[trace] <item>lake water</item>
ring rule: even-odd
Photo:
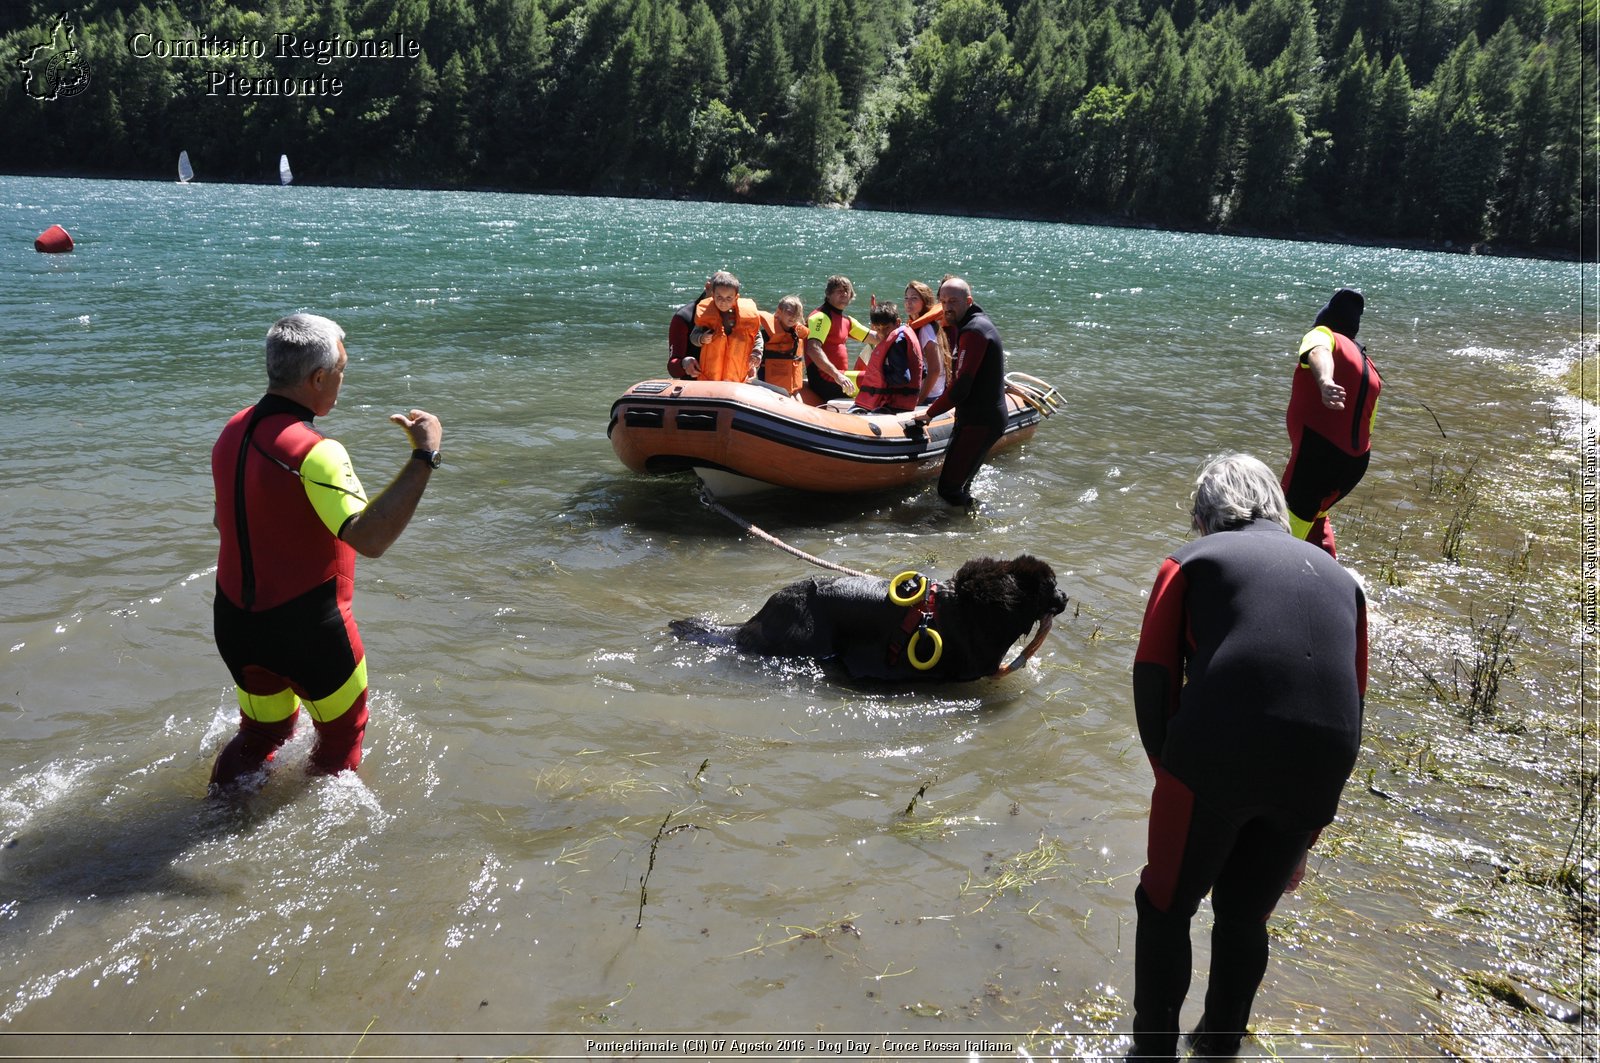
[[[1427,1057],[1447,1047],[1466,1014],[1495,1026],[1451,972],[1503,968],[1508,954],[1458,914],[1492,883],[1496,853],[1562,850],[1573,826],[1530,806],[1525,816],[1486,815],[1469,783],[1383,780],[1406,736],[1452,730],[1426,718],[1398,651],[1459,637],[1484,610],[1522,530],[1558,570],[1577,556],[1568,495],[1578,448],[1548,370],[1573,358],[1583,329],[1576,264],[1103,228],[809,209],[491,194],[22,179],[0,177],[0,393],[7,474],[0,488],[0,1029],[9,1052],[227,1056],[651,1057],[641,1038],[712,1056],[692,1035],[795,1034],[813,1052],[818,1039],[971,1041],[984,1058],[1124,1051],[1132,984],[1133,898],[1151,779],[1132,722],[1129,673],[1146,591],[1162,556],[1185,539],[1189,482],[1208,454],[1242,448],[1280,468],[1292,350],[1331,290],[1352,283],[1368,296],[1362,335],[1387,379],[1371,474],[1342,510],[1341,552],[1373,585],[1376,637],[1367,744],[1345,802],[1341,836],[1274,918],[1275,954],[1254,1015],[1268,1055]],[[619,465],[604,435],[610,403],[629,383],[663,373],[667,316],[725,266],[765,308],[790,291],[815,306],[828,274],[848,273],[861,295],[898,299],[907,279],[962,273],[1003,334],[1011,367],[1057,384],[1068,409],[980,474],[976,515],[947,511],[929,488],[861,501],[753,502],[742,514],[802,550],[881,575],[914,566],[944,577],[970,556],[1033,553],[1051,562],[1072,602],[1034,663],[1008,680],[909,691],[850,686],[815,668],[730,657],[672,639],[666,622],[697,613],[742,620],[780,585],[816,572],[700,505],[691,481],[641,479]],[[234,728],[236,704],[210,635],[215,562],[208,452],[222,423],[263,391],[262,337],[273,319],[300,309],[331,315],[346,328],[351,359],[340,407],[320,424],[346,444],[370,493],[386,485],[410,447],[386,414],[418,405],[442,417],[445,458],[410,529],[385,558],[360,562],[356,607],[369,654],[374,714],[359,775],[307,780],[303,729],[260,794],[233,808],[202,801],[211,760]],[[1571,600],[1529,598],[1514,695],[1559,717],[1575,712],[1580,637]],[[1478,454],[1485,514],[1527,496],[1454,567],[1439,559],[1429,474]],[[1553,774],[1574,755],[1575,738],[1538,720],[1502,774]],[[1513,952],[1530,982],[1559,981],[1530,956],[1544,931],[1531,916]],[[1535,1027],[1506,1025],[1513,1056],[1560,1054]],[[78,241],[73,255],[35,255],[30,239],[58,222]],[[1402,587],[1378,579],[1387,559],[1413,573]],[[1394,853],[1358,841],[1385,831],[1402,839]],[[1393,544],[1378,529],[1410,520],[1410,537]],[[1184,1013],[1198,1017],[1203,972]]]

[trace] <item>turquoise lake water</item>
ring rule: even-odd
[[[51,1031],[135,1031],[133,1042],[88,1042],[91,1052],[578,1054],[626,1055],[586,1045],[666,1030],[984,1037],[1110,1056],[1126,1047],[1134,905],[1150,779],[1135,733],[1128,679],[1144,598],[1160,559],[1185,538],[1189,482],[1207,455],[1242,448],[1280,468],[1292,351],[1331,290],[1350,283],[1367,293],[1362,335],[1387,381],[1369,478],[1346,505],[1423,510],[1429,465],[1484,449],[1484,472],[1545,499],[1569,466],[1551,371],[1575,357],[1583,329],[1575,264],[1124,229],[792,208],[493,194],[0,178],[0,401],[5,428],[0,565],[0,1026],[18,1051],[62,1051]],[[697,613],[742,620],[779,586],[814,572],[701,506],[690,481],[637,478],[618,463],[604,435],[610,402],[630,383],[664,373],[666,319],[715,268],[732,269],[763,308],[792,291],[814,306],[830,273],[849,274],[862,297],[899,298],[907,280],[963,274],[1003,334],[1010,366],[1060,387],[1068,408],[980,474],[976,515],[947,511],[928,488],[860,501],[763,501],[743,514],[804,551],[884,575],[912,566],[947,576],[970,556],[1032,553],[1051,563],[1072,602],[1034,664],[1004,681],[902,692],[844,685],[817,669],[730,657],[673,640],[666,622]],[[209,450],[223,422],[263,391],[262,337],[273,319],[303,309],[342,323],[351,359],[339,408],[319,424],[346,444],[370,493],[386,485],[410,449],[387,413],[420,406],[442,418],[445,458],[410,529],[388,556],[360,562],[356,609],[368,649],[374,708],[360,775],[307,781],[302,733],[262,792],[240,809],[201,802],[211,760],[234,727],[234,698],[210,637],[214,566]],[[1428,915],[1430,903],[1332,855],[1318,867],[1325,902],[1285,901],[1285,932],[1256,1009],[1257,1025],[1319,1057],[1432,1050],[1448,1017],[1430,996],[1438,969],[1394,929]],[[1573,633],[1554,623],[1532,636],[1526,688],[1572,674]],[[1439,831],[1493,848],[1502,832],[1560,847],[1560,824],[1478,822],[1466,808]],[[1384,556],[1354,523],[1340,553],[1373,583]],[[999,877],[1026,853],[1050,855],[1053,869],[1012,890]],[[78,241],[71,256],[35,255],[31,238],[58,222]],[[1377,803],[1358,791],[1345,804],[1357,829]],[[1486,967],[1465,938],[1448,963]]]

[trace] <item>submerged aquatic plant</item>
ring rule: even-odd
[[[840,917],[832,917],[813,926],[793,924],[784,924],[780,927],[785,933],[785,937],[772,941],[766,940],[766,930],[762,931],[755,945],[742,951],[737,955],[760,954],[768,949],[799,941],[822,941],[832,949],[830,938],[849,936],[859,940],[863,935],[854,920],[861,918],[856,912]],[[893,975],[888,974],[887,967],[885,973],[876,977],[892,977],[912,973],[908,970],[897,972]]]
[[[1474,454],[1463,467],[1451,466],[1441,456],[1435,455],[1430,458],[1427,496],[1430,501],[1449,504],[1449,511],[1441,531],[1441,551],[1444,559],[1458,564],[1462,558],[1461,550],[1475,510],[1481,498],[1475,471],[1480,457]]]
[[[1471,521],[1472,513],[1478,501],[1478,495],[1476,489],[1465,489],[1454,496],[1454,505],[1442,531],[1441,540],[1441,551],[1444,558],[1453,563],[1458,563],[1461,559],[1461,548]]]
[[[923,783],[912,797],[906,807],[901,813],[901,817],[908,817],[912,815],[918,802],[926,793],[928,788],[931,783]]]
[[[1597,363],[1600,353],[1596,351],[1594,343],[1590,341],[1562,376],[1561,383],[1567,392],[1593,405],[1600,406],[1600,367]]]
[[[1380,559],[1379,566],[1379,573],[1385,584],[1390,587],[1397,588],[1403,586],[1406,581],[1400,569],[1400,555],[1406,543],[1407,525],[1401,524],[1397,535],[1387,556]]]
[[[1501,680],[1515,670],[1514,651],[1520,641],[1521,632],[1510,625],[1518,608],[1514,599],[1501,613],[1493,614],[1481,621],[1473,618],[1473,656],[1467,671],[1468,682],[1463,704],[1463,712],[1469,728],[1481,721],[1492,719],[1497,713]]]
[[[1391,662],[1403,662],[1425,685],[1436,701],[1466,721],[1469,730],[1484,722],[1496,720],[1500,712],[1502,682],[1517,671],[1517,655],[1523,640],[1523,630],[1516,624],[1528,570],[1526,547],[1510,567],[1511,582],[1497,585],[1506,589],[1505,603],[1481,615],[1477,604],[1468,606],[1466,638],[1452,641],[1448,654],[1448,673],[1443,669],[1444,660],[1433,666],[1419,659],[1413,648],[1397,643],[1390,646],[1388,651]],[[1502,730],[1521,730],[1521,723],[1501,723]],[[1429,647],[1418,646],[1419,652]]]
[[[1071,863],[1067,847],[1057,838],[1046,839],[1041,835],[1040,842],[1034,849],[1014,855],[993,866],[994,877],[985,882],[974,882],[970,875],[959,891],[962,897],[975,893],[984,893],[988,895],[975,911],[982,911],[1000,895],[1010,892],[1020,895],[1027,887],[1054,880],[1056,869]],[[986,874],[992,868],[985,868]]]

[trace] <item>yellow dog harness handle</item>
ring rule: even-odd
[[[897,575],[890,583],[888,593],[889,601],[899,607],[907,608],[917,605],[928,595],[929,581],[926,576],[914,570],[906,570]],[[909,588],[903,595],[899,590],[903,585]]]
[[[942,638],[939,632],[934,628],[923,626],[913,633],[906,647],[906,659],[918,671],[927,671],[937,664],[942,655]],[[918,659],[917,650],[919,642],[925,634],[931,639],[932,651],[926,659]]]

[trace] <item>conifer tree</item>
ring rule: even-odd
[[[302,177],[329,181],[466,184],[489,180],[508,187],[798,199],[1080,216],[1085,212],[1174,225],[1245,225],[1264,230],[1570,247],[1594,220],[1595,189],[1578,181],[1583,161],[1600,153],[1600,130],[1592,120],[1599,31],[1585,0],[459,0],[93,0],[68,13],[95,80],[85,95],[46,102],[26,97],[20,78],[0,79],[0,170],[169,177],[177,148],[187,148],[208,180],[266,180],[279,151],[295,154]],[[204,60],[133,58],[127,44],[135,31],[166,42],[204,30],[215,38],[264,41],[281,32],[314,40],[406,37],[421,49],[417,58],[393,62],[285,62],[237,56]],[[21,0],[0,8],[0,64],[15,65],[49,39],[62,0]],[[346,87],[339,98],[207,94],[208,78],[266,79],[336,74]]]

